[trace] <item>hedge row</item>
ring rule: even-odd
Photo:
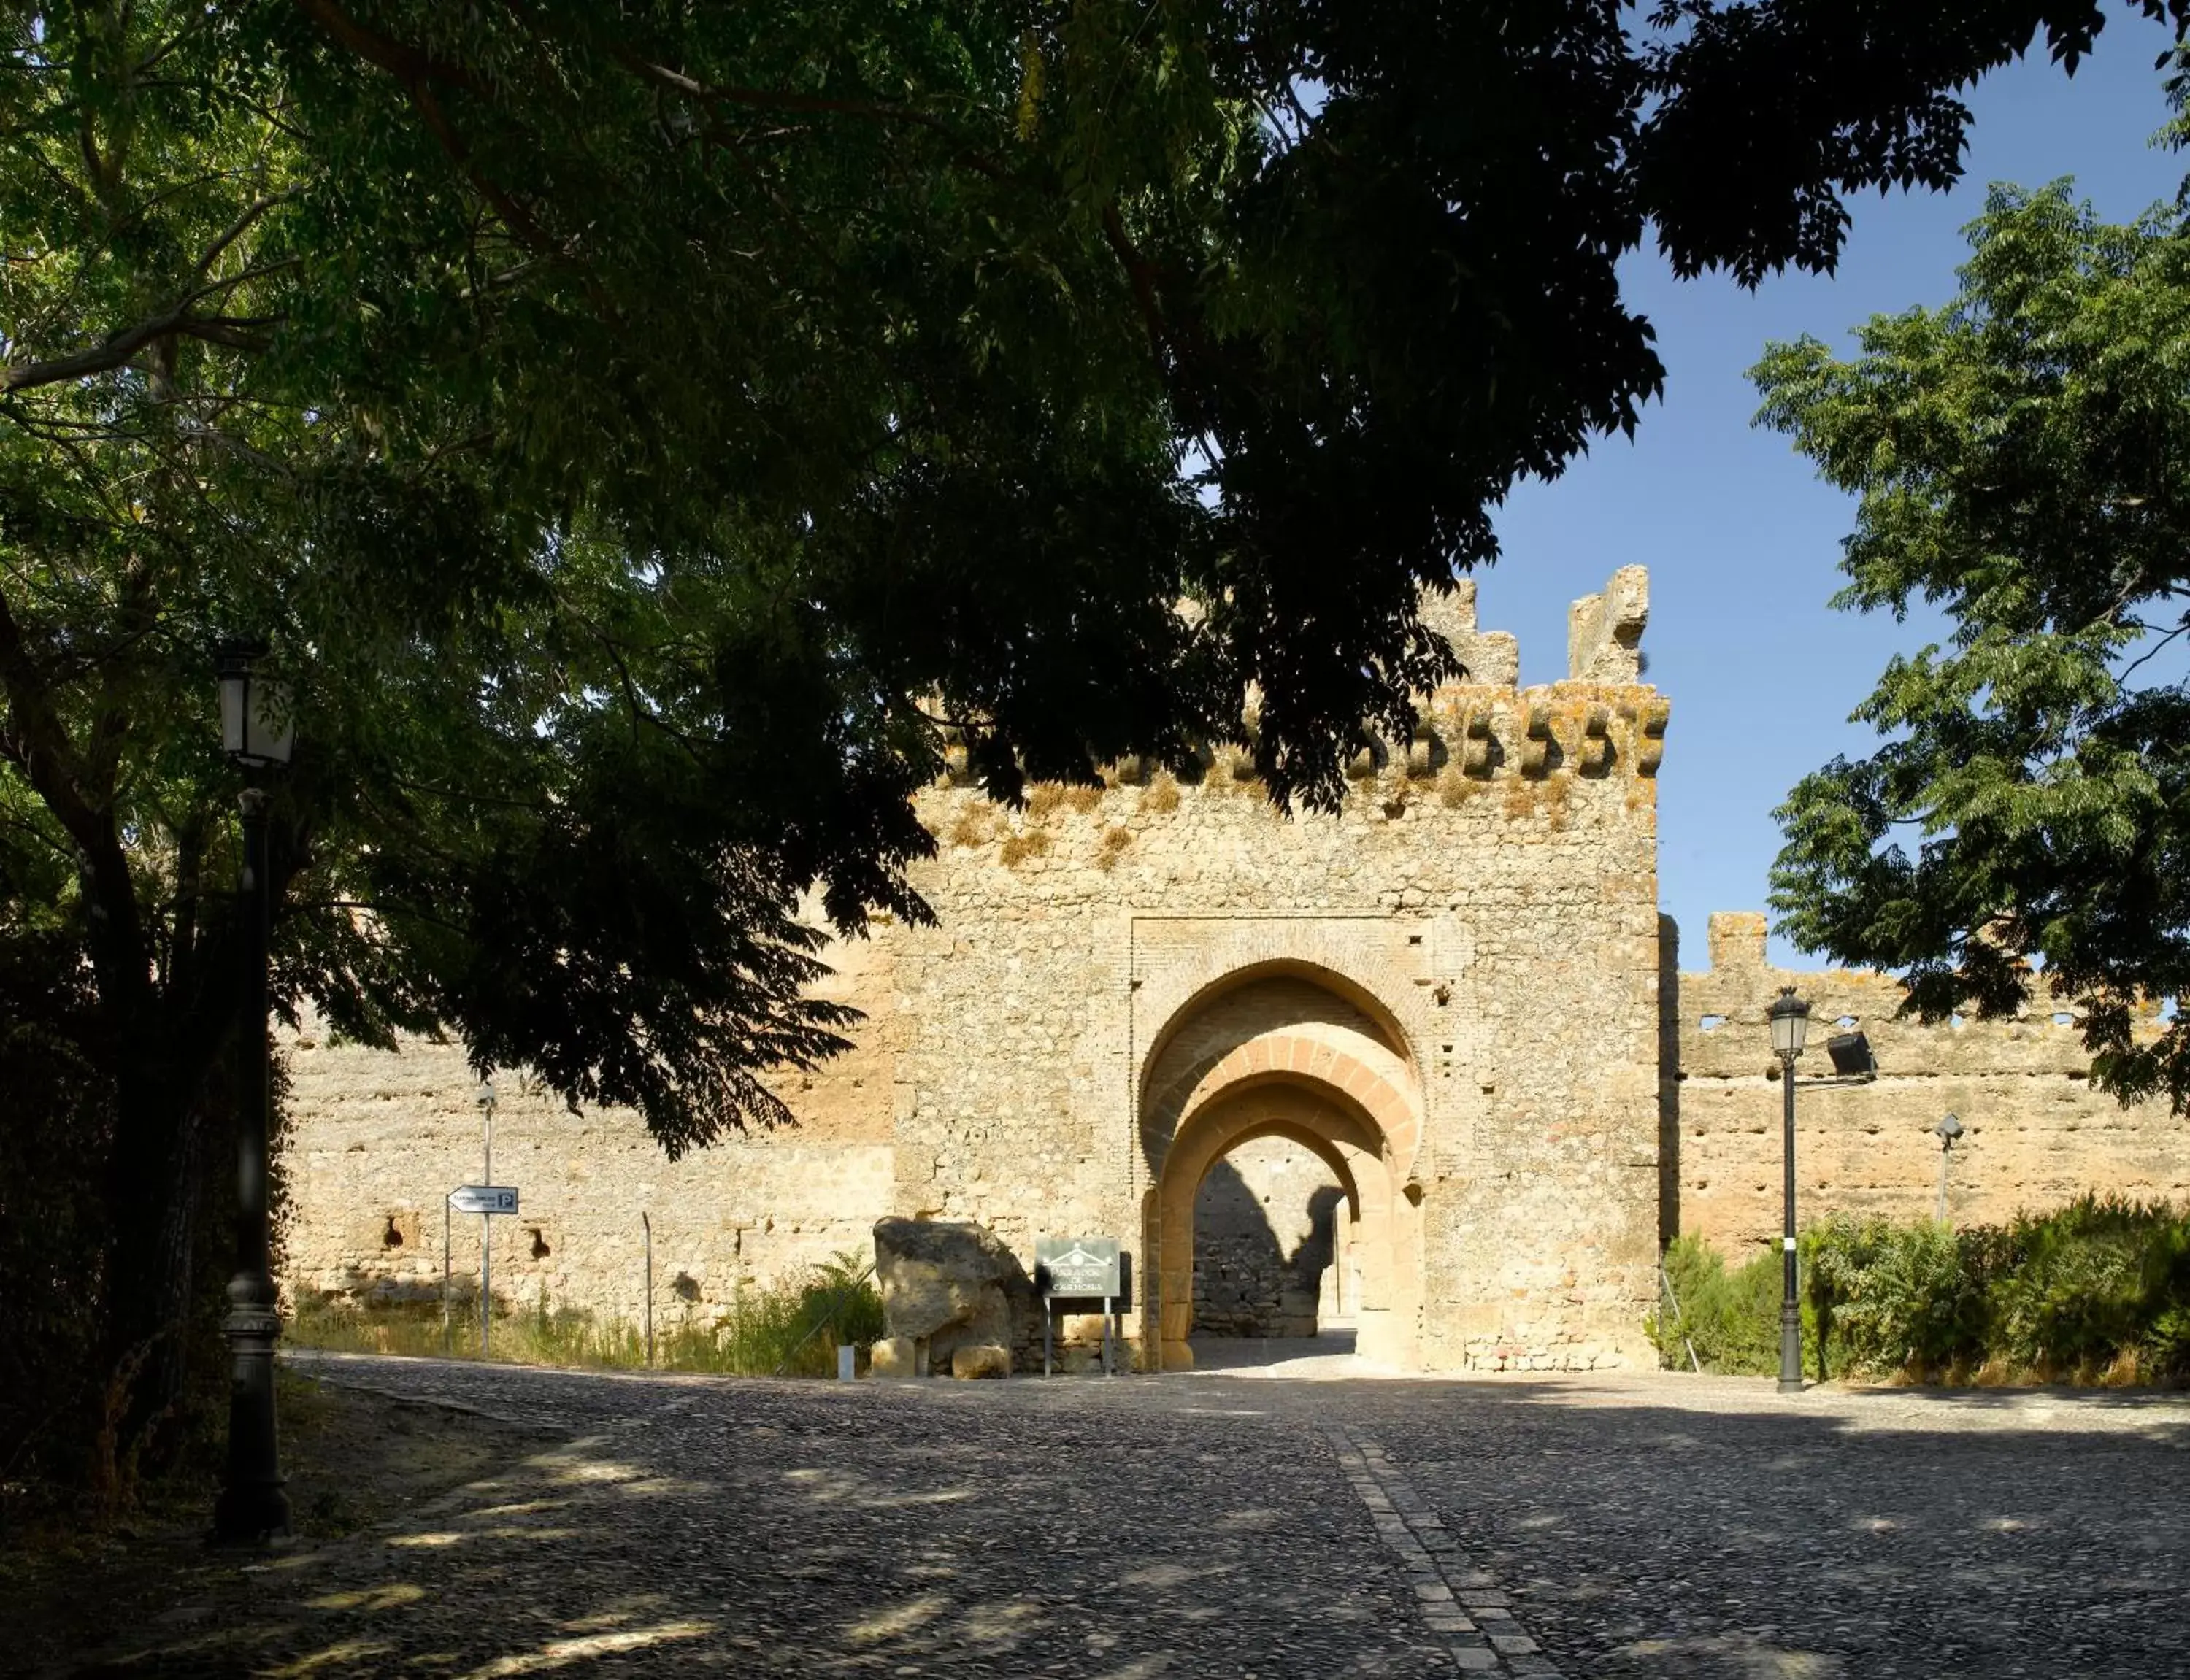
[[[1903,1376],[1926,1382],[2048,1380],[2178,1383],[2190,1378],[2190,1217],[2169,1205],[2088,1196],[2053,1211],[1971,1228],[1835,1216],[1802,1233],[1798,1249],[1808,1375]],[[1777,1370],[1781,1265],[1776,1247],[1737,1269],[1699,1238],[1681,1237],[1665,1253],[1666,1285],[1651,1332],[1667,1362],[1686,1366],[1690,1346],[1707,1369],[1764,1375]]]

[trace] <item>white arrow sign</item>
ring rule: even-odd
[[[519,1211],[519,1191],[516,1187],[466,1185],[451,1191],[447,1200],[454,1211],[469,1213],[515,1215]]]

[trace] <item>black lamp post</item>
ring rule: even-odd
[[[254,783],[239,795],[245,854],[238,898],[245,981],[237,1056],[237,1143],[236,1268],[228,1288],[230,1308],[224,1326],[233,1357],[227,1468],[214,1512],[214,1538],[223,1542],[256,1541],[288,1535],[291,1516],[278,1459],[273,1361],[280,1324],[269,1262],[268,1170],[270,1084],[267,1044],[270,900],[268,851],[268,793]],[[229,757],[251,778],[287,764],[292,744],[285,693],[253,674],[253,661],[264,650],[235,644],[223,650],[219,670],[223,744]]]
[[[1795,1066],[1806,1044],[1810,1007],[1787,986],[1767,1009],[1773,1051],[1780,1059],[1784,1101],[1784,1211],[1780,1369],[1778,1387],[1780,1393],[1801,1393],[1804,1388],[1801,1374],[1801,1325],[1797,1292],[1795,1145]]]

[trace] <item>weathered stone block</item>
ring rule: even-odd
[[[953,1349],[950,1357],[950,1373],[956,1379],[986,1379],[1007,1377],[1011,1372],[1012,1356],[1007,1348],[992,1343],[967,1343]]]
[[[876,1378],[911,1378],[918,1374],[916,1368],[918,1345],[915,1338],[903,1336],[885,1338],[872,1343],[870,1359],[870,1374]]]
[[[933,1368],[943,1366],[961,1345],[990,1345],[1013,1349],[1026,1339],[1022,1326],[1038,1320],[1032,1283],[1016,1256],[988,1229],[971,1223],[885,1218],[875,1225],[876,1275],[888,1329],[893,1336],[926,1339]]]

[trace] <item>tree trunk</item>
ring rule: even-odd
[[[204,1179],[196,1091],[188,1089],[167,1059],[139,1048],[117,1082],[115,1152],[108,1174],[109,1262],[105,1289],[108,1329],[105,1371],[117,1470],[135,1456],[176,1405],[189,1370],[188,1334]]]

